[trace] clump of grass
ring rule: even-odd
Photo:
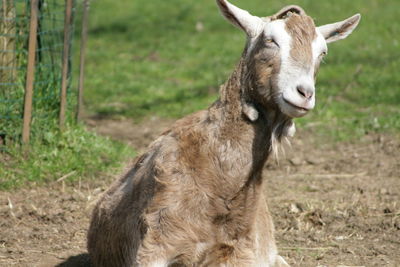
[[[0,154],[0,159],[2,163],[0,166],[0,190],[7,190],[16,188],[25,185],[32,186],[38,184],[44,184],[58,179],[68,174],[67,180],[72,181],[82,179],[98,178],[111,169],[119,167],[125,162],[128,157],[133,157],[135,153],[132,149],[121,143],[99,136],[92,132],[86,130],[84,126],[80,125],[67,125],[63,132],[50,131],[44,134],[41,139],[35,139],[29,148],[29,152],[23,154],[23,149],[16,146],[9,148],[9,150]]]

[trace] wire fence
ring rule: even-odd
[[[56,130],[55,126],[63,120],[60,116],[72,117],[75,111],[76,95],[76,90],[67,90],[70,84],[71,76],[71,53],[74,11],[76,2],[72,0],[1,0],[0,11],[0,148],[4,149],[7,145],[24,141],[23,134],[28,129],[28,138],[35,139],[40,138],[47,132]],[[60,115],[62,102],[67,103],[64,107],[64,115]],[[32,98],[27,100],[30,83],[32,94]],[[33,22],[37,23],[35,35],[32,30],[35,26]],[[63,92],[65,86],[65,100],[61,99]]]

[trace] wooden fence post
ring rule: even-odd
[[[90,0],[84,0],[83,5],[83,11],[82,28],[81,35],[80,56],[80,65],[79,76],[78,93],[77,114],[77,121],[81,120],[83,113],[83,101],[84,79],[85,56],[88,31],[88,22],[89,10]]]
[[[61,91],[60,102],[59,125],[60,129],[62,129],[64,125],[65,119],[65,113],[67,101],[67,97],[68,75],[68,64],[69,54],[71,30],[72,16],[72,10],[73,0],[66,0],[65,16],[64,29],[64,34],[63,53],[62,72]]]
[[[29,35],[28,56],[26,82],[25,90],[24,105],[23,126],[22,137],[22,141],[25,145],[29,142],[30,132],[30,128],[32,113],[32,104],[33,92],[35,73],[35,62],[37,39],[38,11],[38,0],[31,0],[30,21]]]

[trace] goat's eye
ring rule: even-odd
[[[279,46],[276,41],[272,38],[267,38],[265,42],[266,42],[267,46],[274,46],[279,47]]]
[[[327,53],[328,52],[324,51],[320,54],[320,57],[323,57],[327,55]]]

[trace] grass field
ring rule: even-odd
[[[94,1],[92,5],[90,38],[88,57],[86,103],[90,113],[113,117],[123,116],[138,120],[154,114],[165,117],[180,117],[186,114],[206,107],[216,99],[219,85],[223,83],[238,61],[245,42],[245,35],[225,21],[219,14],[214,1],[119,1]],[[315,1],[306,0],[294,1],[237,0],[232,2],[258,16],[270,15],[287,4],[299,4],[315,19],[317,25],[329,23],[344,19],[356,13],[362,13],[361,25],[348,39],[331,45],[329,53],[320,71],[317,87],[317,105],[311,115],[296,121],[301,125],[326,125],[330,127],[316,127],[319,133],[338,140],[356,138],[368,132],[400,132],[400,76],[398,72],[400,65],[400,29],[398,19],[400,5],[397,0]]]
[[[87,57],[85,103],[88,116],[111,118],[127,118],[139,122],[154,115],[167,118],[177,118],[208,106],[217,98],[219,86],[226,80],[239,58],[245,42],[244,34],[224,20],[217,9],[215,1],[154,0],[122,1],[103,0],[93,2],[91,6],[89,39]],[[400,28],[397,22],[400,8],[398,0],[313,1],[309,0],[293,1],[237,0],[232,2],[258,16],[270,15],[285,5],[294,3],[303,7],[315,20],[318,25],[344,19],[356,13],[362,13],[361,25],[348,39],[331,45],[329,54],[321,68],[317,85],[317,104],[315,110],[304,118],[295,120],[299,128],[312,127],[316,138],[340,141],[358,138],[369,132],[383,132],[398,135],[400,131],[400,74]],[[54,133],[46,135],[32,145],[30,157],[15,151],[0,156],[4,163],[0,167],[0,189],[14,188],[24,184],[53,181],[75,171],[68,179],[95,177],[100,170],[106,171],[109,166],[117,166],[135,152],[123,145],[89,133],[81,126],[70,125],[65,134]],[[112,154],[103,161],[93,155]],[[79,30],[75,35],[75,49],[79,43]],[[78,62],[78,48],[76,52],[75,62]]]

